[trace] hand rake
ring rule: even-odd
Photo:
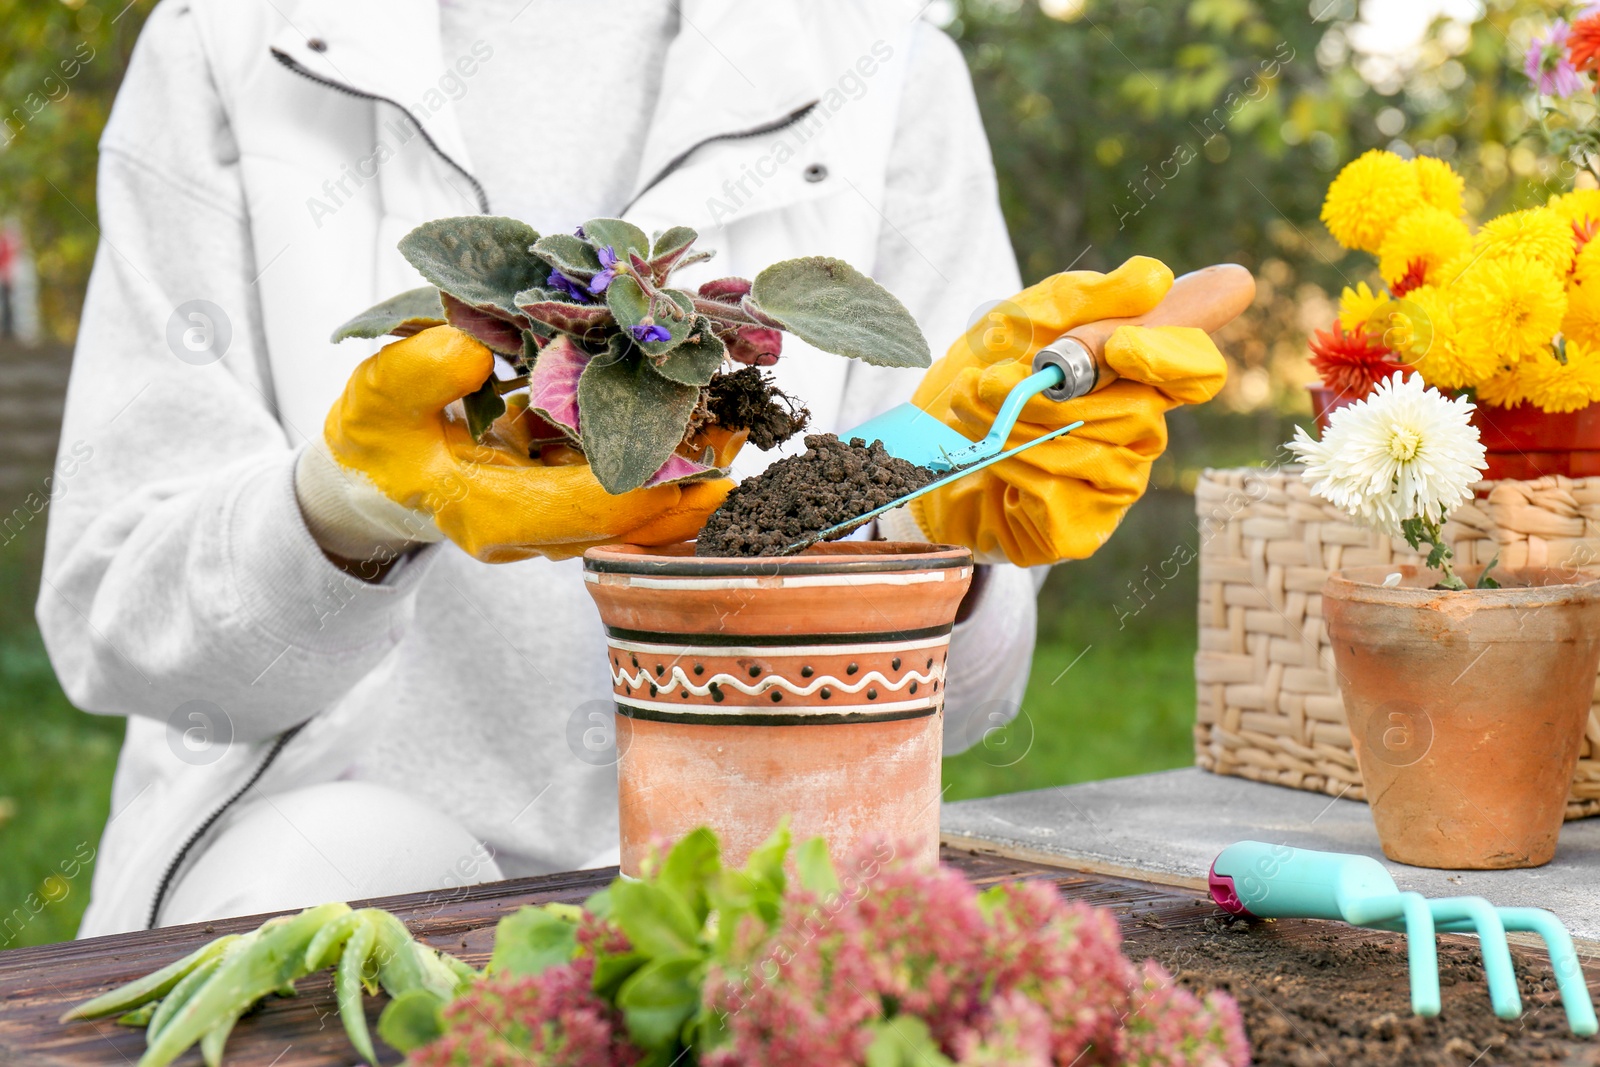
[[[1114,382],[1118,376],[1105,362],[1104,347],[1114,331],[1121,325],[1189,325],[1215,332],[1234,318],[1252,302],[1256,285],[1248,270],[1235,264],[1220,264],[1194,271],[1177,279],[1161,302],[1146,315],[1097,321],[1074,329],[1037,352],[1032,361],[1032,374],[1014,386],[997,413],[988,433],[976,443],[908,401],[837,436],[842,440],[881,441],[890,455],[946,475],[882,506],[811,535],[786,547],[781,554],[794,554],[820,541],[847,533],[864,522],[967,475],[1084,425],[1076,421],[1013,448],[1004,447],[1026,403],[1038,394],[1060,403],[1083,397]]]
[[[1415,892],[1401,892],[1383,865],[1367,856],[1323,852],[1243,840],[1227,847],[1215,860],[1209,874],[1211,898],[1231,914],[1268,918],[1307,918],[1337,920],[1357,926],[1406,933],[1413,1013],[1436,1017],[1441,1011],[1435,932],[1477,933],[1492,1007],[1497,1018],[1516,1019],[1522,1009],[1505,932],[1509,931],[1538,933],[1547,947],[1571,1031],[1585,1037],[1597,1033],[1596,1015],[1570,935],[1554,914],[1544,909],[1517,907],[1496,908],[1482,897],[1426,898]]]

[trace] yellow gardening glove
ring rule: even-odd
[[[1027,403],[1007,445],[1012,448],[1081,418],[1086,425],[911,502],[911,515],[930,540],[969,546],[980,560],[1031,566],[1090,556],[1112,533],[1129,507],[1144,493],[1152,462],[1166,449],[1165,413],[1176,405],[1207,401],[1221,388],[1226,376],[1224,360],[1206,333],[1197,328],[1120,326],[1111,336],[1104,355],[1120,379],[1091,395],[1063,403],[1036,396]],[[1014,386],[1031,373],[1032,354],[1073,328],[1095,321],[1145,314],[1159,302],[1173,283],[1172,272],[1157,260],[1135,256],[1111,273],[1067,272],[1046,279],[999,306],[993,315],[973,327],[927,373],[912,399],[918,405],[975,441],[986,434],[1001,404]]]
[[[453,327],[439,326],[388,345],[358,367],[325,421],[324,435],[332,463],[317,449],[308,449],[297,471],[297,492],[309,526],[324,550],[347,559],[367,559],[369,547],[436,540],[441,533],[479,560],[498,564],[539,555],[562,560],[602,543],[668,544],[692,538],[732,488],[728,479],[662,486],[616,495],[606,493],[586,463],[550,466],[526,454],[527,433],[517,434],[525,403],[513,403],[480,443],[474,441],[462,416],[450,405],[478,388],[493,370],[493,356],[487,348]]]

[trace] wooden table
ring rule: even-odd
[[[144,1049],[144,1031],[105,1020],[60,1024],[56,1020],[69,1007],[177,959],[215,936],[255,928],[263,915],[11,951],[0,953],[0,1065],[53,1067],[134,1064]],[[614,868],[492,883],[444,892],[400,896],[369,901],[399,915],[417,938],[481,967],[488,958],[497,921],[523,905],[579,901],[611,880]],[[1113,910],[1131,947],[1136,949],[1142,931],[1200,924],[1220,913],[1203,892],[1087,873],[947,846],[943,858],[979,886],[1021,879],[1050,880],[1067,897]],[[225,1062],[233,1067],[321,1067],[359,1063],[337,1017],[327,972],[302,981],[298,998],[272,999],[237,1025],[227,1046]],[[1277,926],[1280,937],[1327,937],[1330,930],[1350,939],[1394,937],[1327,923],[1288,921]],[[369,1020],[375,1029],[382,998],[367,998]],[[179,1062],[186,1067],[202,1062],[193,1049]],[[399,1062],[399,1056],[378,1043],[385,1063]]]

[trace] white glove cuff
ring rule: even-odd
[[[907,505],[902,505],[877,517],[878,534],[882,540],[901,542],[929,542],[930,538],[920,528]]]
[[[295,490],[304,519],[318,545],[327,553],[349,560],[389,559],[417,545],[441,541],[442,535],[427,513],[407,508],[384,495],[365,474],[337,463],[323,448],[307,445],[296,463]]]

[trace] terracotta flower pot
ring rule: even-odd
[[[970,553],[961,547],[851,542],[819,545],[798,556],[778,559],[696,558],[690,544],[656,548],[606,546],[585,553],[585,578],[607,630],[616,704],[622,872],[634,875],[654,839],[674,839],[703,824],[716,829],[730,862],[741,864],[787,814],[797,839],[822,834],[837,853],[872,834],[905,843],[920,861],[937,862],[945,657],[954,617],[973,575]]]
[[[1494,571],[1504,589],[1434,591],[1439,573],[1408,566],[1357,567],[1330,575],[1321,600],[1354,748],[1384,853],[1396,861],[1423,867],[1486,869],[1539,866],[1553,857],[1600,662],[1600,581],[1568,570]],[[1382,580],[1398,568],[1401,584],[1387,589]],[[1470,585],[1477,568],[1457,570]]]
[[[1549,475],[1560,475],[1574,478],[1600,475],[1600,404],[1594,404],[1570,413],[1548,413],[1527,403],[1503,408],[1478,403],[1471,418],[1479,429],[1486,452],[1485,480],[1529,480]],[[1307,385],[1317,432],[1325,432],[1330,413],[1362,397],[1332,389],[1320,384]]]

